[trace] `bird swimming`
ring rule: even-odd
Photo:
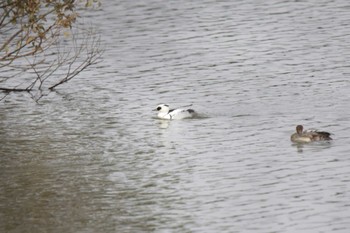
[[[333,139],[330,137],[331,133],[322,131],[313,130],[307,131],[303,131],[303,126],[301,125],[297,125],[296,128],[296,133],[292,134],[291,136],[291,140],[292,142],[301,143],[316,141],[328,141]]]
[[[170,110],[169,105],[165,104],[159,104],[155,110],[156,111],[158,111],[157,117],[161,119],[166,119],[170,120],[175,119],[179,119],[192,118],[196,116],[198,114],[192,109],[185,109],[181,108],[175,109],[171,109]]]

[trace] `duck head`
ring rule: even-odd
[[[303,131],[303,126],[301,125],[297,125],[296,127],[296,131],[298,135],[302,135]]]
[[[156,109],[155,110],[155,111],[162,112],[169,112],[170,108],[169,109],[169,105],[165,104],[161,104],[159,105],[158,105]]]

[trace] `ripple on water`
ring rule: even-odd
[[[28,231],[73,232],[219,232],[347,232],[350,227],[349,200],[349,125],[348,43],[349,38],[347,0],[322,1],[317,4],[305,1],[226,2],[196,1],[169,2],[153,0],[148,2],[124,1],[104,2],[101,10],[89,12],[101,32],[102,40],[106,47],[103,64],[94,67],[50,94],[39,104],[23,100],[23,94],[10,94],[0,107],[0,169],[0,203],[1,229],[10,232]],[[334,133],[332,142],[296,145],[289,141],[297,123]],[[167,121],[156,119],[153,110],[158,103],[167,103],[175,107],[190,105],[204,117],[180,121]]]

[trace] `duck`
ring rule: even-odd
[[[301,143],[306,143],[316,141],[328,141],[333,139],[330,137],[331,133],[323,131],[312,130],[308,131],[303,131],[303,126],[301,125],[297,125],[296,128],[296,133],[292,134],[291,136],[291,140],[292,142]]]
[[[195,110],[191,109],[182,109],[184,108],[170,109],[170,108],[168,104],[160,104],[153,110],[158,111],[157,117],[161,119],[165,119],[170,120],[177,119],[194,118],[197,114],[197,112]]]

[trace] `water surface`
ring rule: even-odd
[[[103,43],[106,48],[102,63],[94,66],[37,103],[24,94],[10,94],[0,105],[0,232],[281,232],[350,232],[350,179],[349,96],[350,52],[349,4],[346,0],[300,1],[173,1],[147,1],[104,1],[101,9],[85,13],[100,30]],[[167,103],[174,107],[189,105],[206,117],[179,121],[164,121],[156,119],[152,110],[160,103]],[[289,138],[297,124],[333,132],[333,142],[293,145]]]

